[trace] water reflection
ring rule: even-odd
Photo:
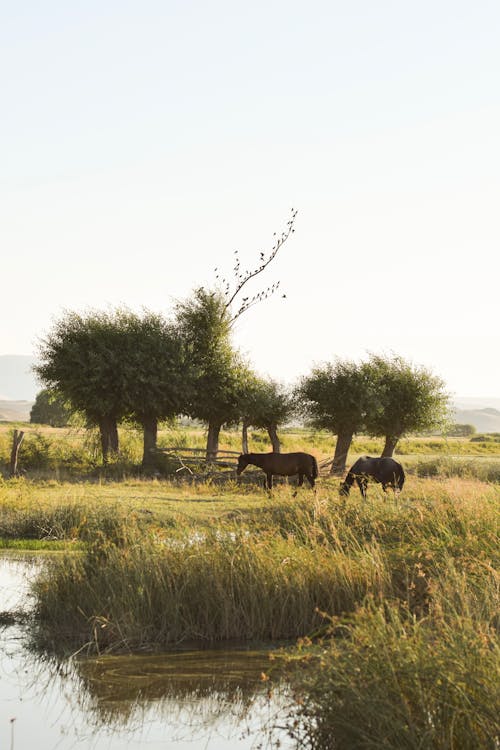
[[[184,748],[211,750],[270,747],[280,740],[282,747],[291,747],[285,732],[276,730],[289,700],[286,687],[274,674],[272,682],[262,680],[260,675],[271,667],[267,653],[252,651],[188,651],[159,655],[106,656],[95,658],[78,658],[64,661],[35,655],[26,648],[26,625],[21,624],[0,628],[0,748],[10,748],[10,731],[14,729],[14,750],[35,746],[41,750],[81,748],[114,750],[120,748]],[[28,563],[0,558],[0,611],[5,609],[4,600],[15,609],[26,605],[27,578],[34,575]]]

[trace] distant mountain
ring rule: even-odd
[[[481,410],[489,408],[500,410],[500,398],[496,397],[460,397],[458,396],[453,399],[455,408],[459,411],[470,410]]]
[[[0,400],[25,401],[34,401],[36,394],[42,389],[33,372],[32,368],[36,361],[35,357],[26,355],[0,355]]]
[[[495,408],[484,408],[482,409],[457,409],[454,413],[454,421],[459,424],[470,424],[474,426],[478,432],[490,433],[493,432],[500,432],[500,411]]]

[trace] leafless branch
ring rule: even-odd
[[[260,252],[260,265],[253,270],[241,272],[239,254],[237,249],[234,253],[235,257],[235,264],[233,268],[233,272],[236,280],[236,287],[231,294],[231,284],[224,278],[220,279],[223,286],[223,292],[227,300],[224,309],[226,312],[231,307],[248,282],[263,272],[275,258],[279,250],[294,232],[294,222],[298,211],[292,208],[290,219],[287,223],[286,228],[279,237],[275,234],[276,240],[267,258],[264,252]],[[231,325],[247,310],[274,294],[277,290],[280,282],[279,281],[250,297],[243,297],[239,308],[229,321]],[[218,274],[215,278],[219,279]]]

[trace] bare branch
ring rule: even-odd
[[[294,222],[298,211],[292,208],[290,220],[287,223],[286,228],[278,238],[275,232],[273,236],[277,238],[267,259],[264,252],[260,251],[260,265],[252,271],[241,272],[238,250],[234,250],[235,260],[235,265],[233,269],[234,274],[237,281],[234,292],[230,293],[230,285],[224,278],[225,287],[224,294],[227,299],[224,310],[227,311],[248,282],[263,272],[275,258],[278,252],[283,245],[294,232]],[[266,289],[261,291],[250,298],[244,297],[241,305],[235,314],[230,319],[231,326],[239,316],[262,300],[272,295],[279,288],[279,281]]]

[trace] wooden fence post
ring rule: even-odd
[[[10,476],[14,478],[17,474],[17,466],[18,458],[20,447],[23,441],[25,433],[16,429],[13,435],[13,441],[11,453],[10,466]]]

